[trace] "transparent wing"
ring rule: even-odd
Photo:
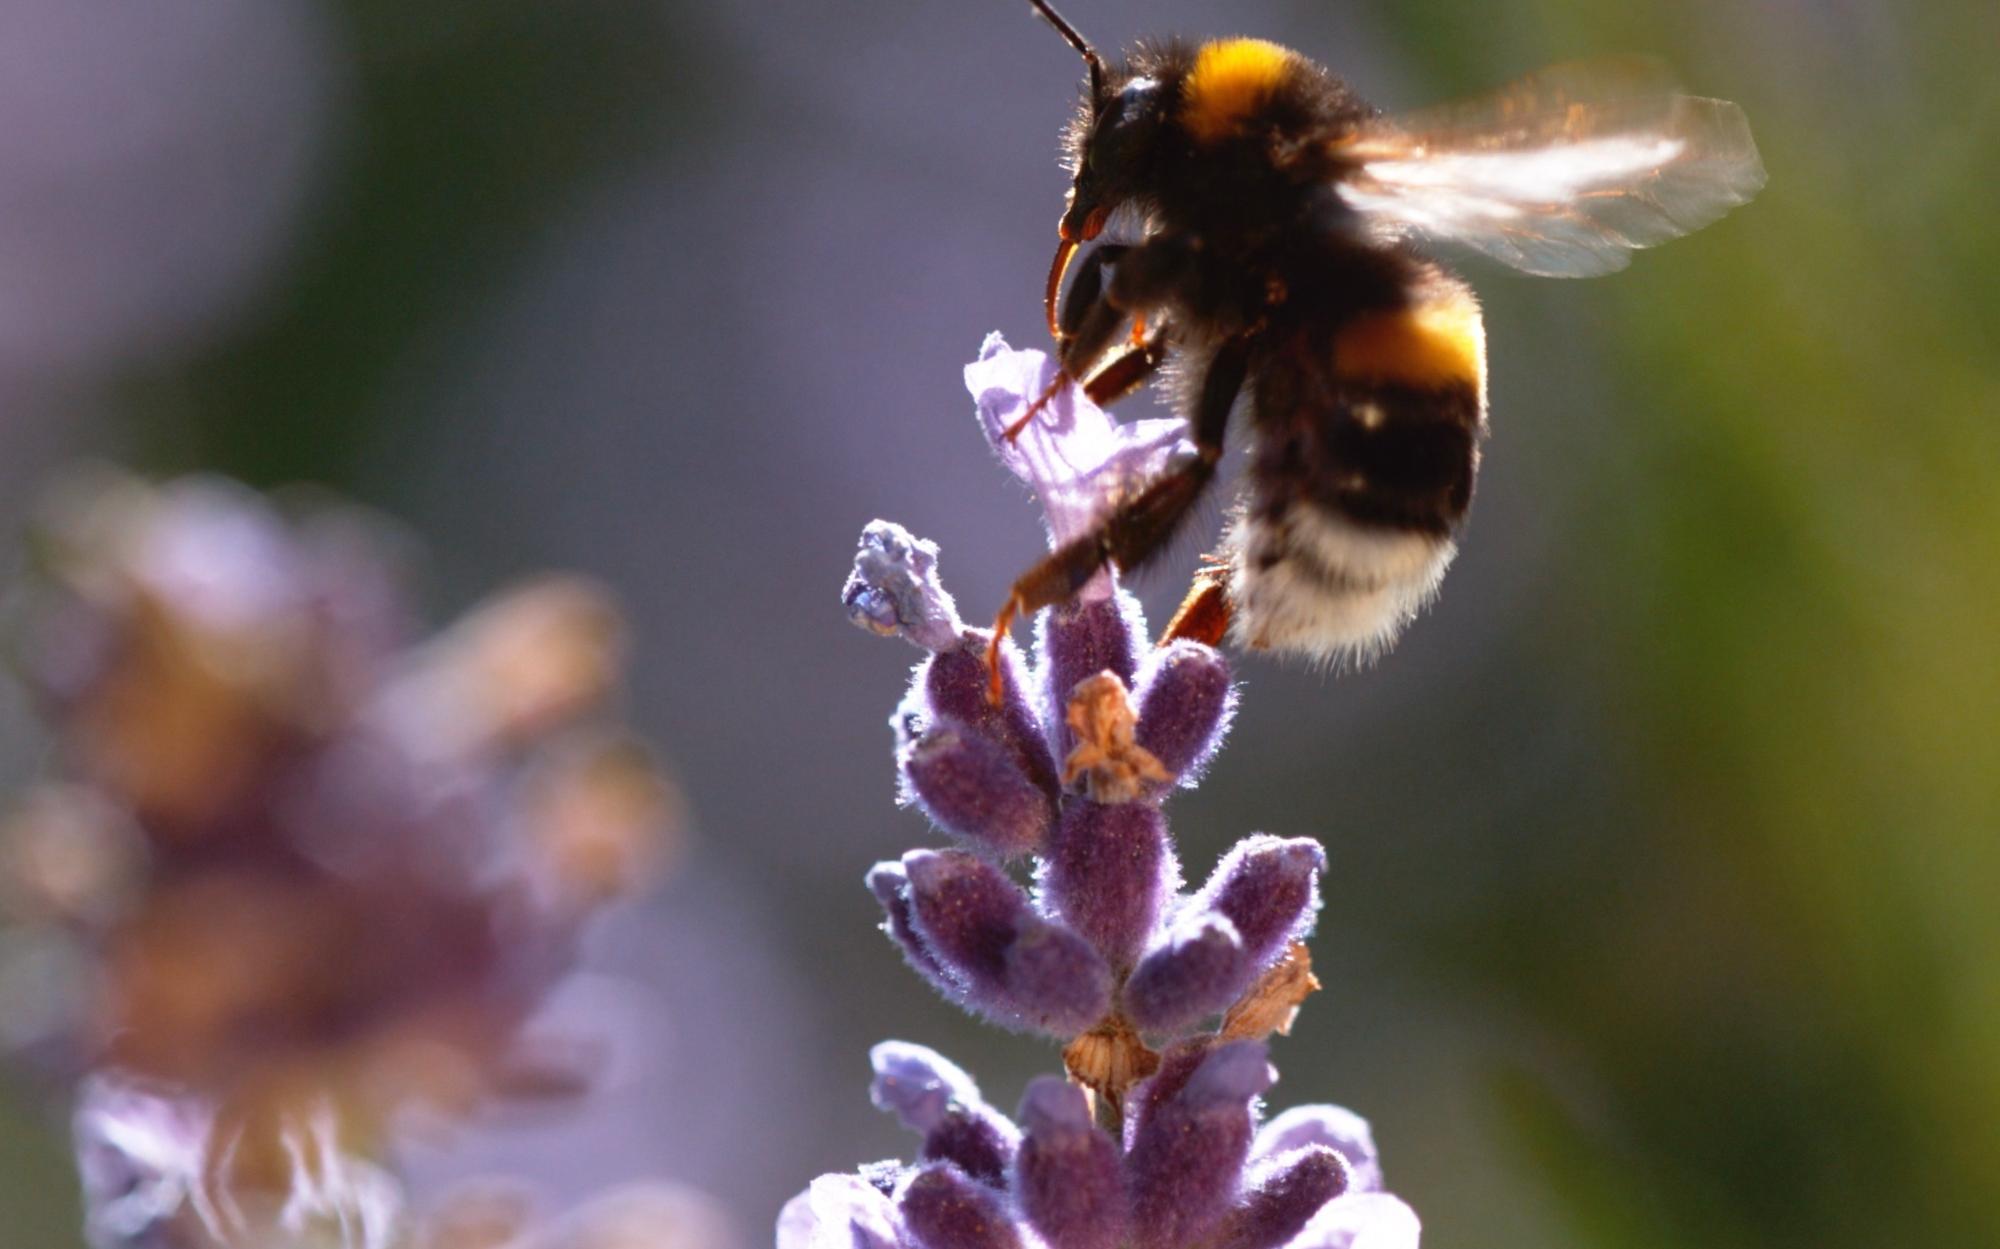
[[[1646,59],[1628,59],[1556,65],[1477,99],[1371,121],[1340,146],[1360,167],[1338,187],[1342,198],[1379,230],[1466,245],[1525,272],[1546,276],[1591,276],[1624,268],[1632,249],[1653,245],[1705,226],[1754,196],[1766,178],[1743,111],[1731,103],[1681,94],[1661,65]]]

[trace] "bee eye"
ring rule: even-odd
[[[1158,82],[1149,78],[1136,78],[1126,84],[1106,105],[1096,120],[1089,141],[1085,146],[1083,167],[1095,173],[1124,161],[1153,133],[1158,117],[1159,101]]]

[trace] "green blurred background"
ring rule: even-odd
[[[1692,88],[1745,106],[1771,176],[1755,204],[1599,283],[1539,283],[1468,263],[1488,308],[1495,431],[1470,533],[1439,605],[1380,668],[1340,680],[1252,661],[1233,747],[1173,815],[1191,877],[1251,828],[1324,837],[1334,856],[1315,955],[1328,986],[1277,1050],[1280,1104],[1334,1098],[1368,1116],[1433,1248],[2000,1245],[2000,214],[2000,7],[1972,0],[1783,0],[1665,4],[1070,0],[1072,20],[1105,45],[1145,33],[1264,34],[1319,57],[1389,108],[1473,92],[1550,61],[1635,50],[1665,56]],[[877,934],[861,872],[929,836],[913,814],[894,812],[884,719],[912,654],[850,634],[833,601],[855,531],[881,513],[943,542],[947,580],[977,615],[1037,548],[1033,517],[985,458],[956,375],[987,328],[1036,342],[1038,289],[1064,184],[1052,157],[1076,68],[1020,3],[685,5],[662,0],[174,1],[148,20],[204,23],[169,55],[124,5],[24,0],[0,20],[0,207],[0,257],[42,257],[32,285],[0,274],[1,508],[16,525],[45,474],[75,456],[331,485],[404,518],[431,548],[428,588],[441,613],[509,575],[549,564],[595,572],[632,604],[639,675],[634,714],[676,763],[703,824],[699,862],[656,906],[685,917],[672,956],[706,968],[758,933],[762,973],[709,975],[664,1010],[721,1037],[784,998],[736,1104],[696,1116],[668,1082],[641,1130],[573,1128],[588,1170],[677,1174],[720,1193],[758,1243],[779,1202],[814,1174],[909,1149],[865,1103],[866,1044],[893,1034],[944,1048],[1008,1106],[1054,1051],[973,1027],[924,993]],[[60,1116],[23,1087],[0,1110],[0,1201],[8,1249],[76,1243]],[[63,258],[102,256],[93,227],[173,255],[184,211],[202,263],[64,274]],[[10,779],[37,767],[34,727],[10,704],[1,740]],[[1157,611],[1175,599],[1191,557],[1141,588]],[[282,174],[291,188],[240,229],[224,227]],[[685,1083],[720,1058],[675,1041]],[[663,949],[621,951],[640,978]],[[199,196],[159,193],[202,170]]]

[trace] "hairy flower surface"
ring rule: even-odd
[[[1040,613],[1033,660],[1003,638],[988,670],[989,633],[964,627],[939,575],[937,546],[882,520],[866,531],[842,597],[854,622],[926,650],[892,719],[900,793],[961,848],[914,850],[867,873],[888,935],[914,969],[950,1001],[993,1022],[1062,1039],[1066,1077],[1034,1080],[1011,1121],[988,1105],[967,1073],[927,1049],[895,1041],[876,1047],[875,1101],[924,1137],[918,1160],[820,1178],[783,1210],[778,1249],[1415,1249],[1419,1223],[1410,1208],[1386,1192],[1367,1123],[1335,1106],[1298,1107],[1260,1126],[1262,1095],[1276,1079],[1266,1047],[1316,986],[1304,945],[1317,913],[1325,853],[1314,841],[1253,834],[1226,854],[1200,889],[1187,892],[1162,804],[1178,788],[1196,784],[1226,735],[1237,697],[1226,657],[1190,637],[1150,644],[1140,606],[1106,570],[1073,600]],[[1181,421],[1116,424],[1073,388],[1056,395],[1012,442],[1005,435],[1055,377],[1042,353],[1012,351],[995,335],[965,372],[981,428],[1004,464],[1041,499],[1052,544],[1070,539],[1185,449]],[[1009,873],[1023,859],[1032,889]]]
[[[918,1162],[872,1166],[855,1175],[821,1177],[786,1206],[777,1225],[777,1249],[969,1249],[990,1246],[1108,1249],[1134,1244],[1160,1249],[1415,1249],[1420,1226],[1412,1210],[1381,1188],[1381,1169],[1365,1122],[1334,1106],[1298,1107],[1258,1127],[1258,1099],[1275,1078],[1263,1042],[1198,1042],[1168,1054],[1158,1073],[1134,1090],[1134,1113],[1118,1137],[1095,1122],[1087,1093],[1069,1080],[1045,1076],[1030,1082],[1013,1121],[997,1113],[961,1069],[923,1047],[893,1042],[875,1048],[877,1101],[925,1138]]]
[[[56,1076],[91,1072],[75,1119],[96,1245],[206,1244],[166,1230],[196,1222],[214,1241],[268,1246],[334,1228],[324,1243],[375,1249],[392,1205],[375,1164],[396,1116],[415,1107],[439,1113],[568,1074],[534,1068],[520,1027],[570,967],[580,926],[604,902],[642,883],[668,846],[678,811],[673,789],[606,712],[622,666],[620,618],[603,593],[581,581],[548,578],[487,601],[439,636],[420,638],[383,528],[351,511],[323,506],[291,517],[260,496],[220,480],[194,478],[159,486],[102,476],[59,495],[40,529],[41,569],[25,590],[16,651],[58,745],[57,774],[0,825],[1,894],[14,932],[66,948],[91,990],[20,1042]]]

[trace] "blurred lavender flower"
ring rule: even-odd
[[[1275,1079],[1265,1039],[1286,1030],[1315,982],[1304,944],[1317,912],[1325,854],[1313,841],[1254,834],[1229,851],[1202,889],[1186,894],[1162,805],[1175,788],[1194,785],[1224,739],[1236,702],[1227,658],[1190,636],[1149,644],[1140,607],[1107,570],[1073,601],[1041,614],[1035,663],[1002,639],[997,699],[988,697],[987,632],[965,628],[938,576],[938,547],[884,520],[866,529],[843,599],[855,623],[928,651],[892,719],[902,800],[919,806],[962,850],[915,850],[871,870],[867,884],[886,911],[885,930],[913,968],[949,1000],[989,1020],[1062,1038],[1067,1077],[1034,1080],[1012,1122],[986,1104],[969,1075],[925,1048],[892,1041],[875,1049],[875,1100],[924,1137],[919,1160],[818,1179],[780,1214],[778,1249],[1119,1249],[1415,1249],[1419,1223],[1410,1208],[1386,1193],[1367,1123],[1334,1106],[1297,1107],[1258,1130],[1261,1096]],[[994,335],[965,373],[982,429],[1004,464],[1042,499],[1053,544],[1081,533],[1105,507],[1184,450],[1178,420],[1117,425],[1074,388],[1056,397],[1014,443],[1001,436],[1054,377],[1042,353],[1011,351]],[[1032,860],[1032,894],[1007,873],[1010,861]]]
[[[0,879],[13,931],[65,946],[89,989],[21,1042],[47,1072],[84,1082],[75,1121],[93,1244],[110,1247],[293,1243],[379,1249],[397,1221],[397,1187],[378,1164],[405,1113],[460,1114],[488,1096],[547,1091],[579,1080],[524,1042],[521,1027],[571,966],[580,926],[604,903],[645,883],[672,845],[679,799],[642,749],[606,715],[622,661],[618,614],[602,592],[577,580],[545,579],[491,600],[435,639],[418,643],[385,531],[354,512],[322,505],[290,520],[257,495],[217,480],[189,479],[158,487],[100,474],[56,496],[40,533],[41,570],[16,605],[18,663],[57,737],[60,776],[27,797],[0,829]]]
[[[536,1219],[532,1200],[517,1188],[484,1184],[460,1193],[417,1224],[406,1243],[407,1249],[736,1249],[740,1242],[728,1220],[705,1196],[681,1186],[662,1182],[614,1188],[553,1219]]]

